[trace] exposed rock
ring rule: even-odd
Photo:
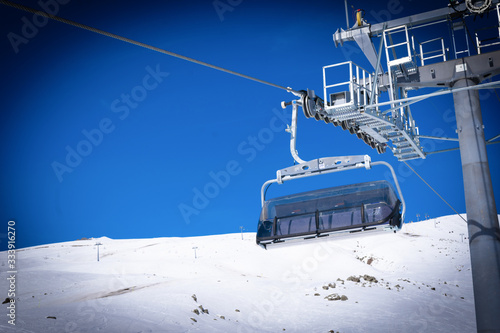
[[[371,265],[375,260],[375,258],[367,256],[361,257],[357,256],[356,258],[362,262],[368,265]]]
[[[339,300],[342,298],[336,293],[329,295],[324,298],[328,300],[329,301],[334,301]]]
[[[360,282],[360,277],[352,276],[351,276],[347,278],[347,281],[352,281],[358,283],[356,282]]]
[[[348,297],[344,295],[341,295],[341,296],[336,293],[329,295],[324,298],[330,301],[335,301],[339,300],[344,301],[348,300]]]
[[[352,281],[356,283],[357,283],[361,282],[361,278],[368,282],[373,283],[378,283],[378,280],[373,276],[371,276],[367,274],[366,274],[362,276],[351,276],[347,278],[348,281]]]
[[[363,277],[364,280],[368,282],[378,283],[378,280],[373,276],[372,276],[365,274]]]

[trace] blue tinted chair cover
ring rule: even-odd
[[[330,188],[295,194],[267,200],[262,209],[257,232],[257,244],[262,245],[284,241],[291,238],[313,238],[339,232],[349,232],[375,229],[381,226],[394,231],[401,229],[400,202],[390,184],[385,180]]]

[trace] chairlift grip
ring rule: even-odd
[[[306,162],[300,158],[296,149],[296,141],[297,125],[297,121],[298,105],[299,101],[295,100],[293,101],[292,102],[292,122],[290,128],[289,127],[291,137],[290,138],[290,148],[291,154],[295,161],[300,164]],[[304,107],[306,106],[301,106]]]

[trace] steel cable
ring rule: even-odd
[[[181,59],[220,71],[247,79],[291,92],[298,93],[291,88],[282,86],[230,70],[198,60],[172,52],[153,46],[105,31],[95,28],[70,20],[46,13],[46,12],[38,10],[6,0],[0,0],[0,3],[17,9],[54,20],[66,24],[99,34],[138,46]]]
[[[435,194],[451,208],[461,219],[467,223],[467,220],[462,217],[444,198],[428,183],[424,180],[422,176],[421,176],[412,168],[410,166],[406,161],[403,161],[407,167],[421,179]]]

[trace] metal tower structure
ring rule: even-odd
[[[355,42],[363,52],[375,71],[368,71],[349,61],[323,67],[325,103],[306,103],[316,99],[309,91],[306,99],[305,115],[348,129],[382,154],[388,147],[400,161],[426,157],[426,153],[420,143],[420,138],[435,139],[450,139],[420,135],[409,105],[430,97],[452,93],[456,116],[458,139],[461,155],[465,193],[477,328],[477,332],[500,332],[500,232],[486,150],[486,144],[497,143],[498,135],[489,140],[485,140],[478,89],[500,87],[500,80],[493,80],[500,72],[500,0],[466,0],[452,2],[444,8],[371,25],[362,18],[362,11],[357,11],[355,24],[346,30],[340,29],[333,34],[334,45],[341,46],[347,42]],[[439,24],[449,27],[453,49],[446,48],[444,38],[440,37],[421,42],[416,39],[418,29]],[[464,19],[469,17],[473,18],[474,22],[494,18],[495,25],[475,30],[473,38]],[[417,95],[412,92],[420,88],[440,88],[431,93]],[[346,80],[339,83],[328,79],[337,80],[343,67]],[[386,69],[384,70],[381,61],[385,54]],[[387,96],[385,101],[381,101],[382,96]],[[373,41],[380,38],[378,45]],[[414,96],[409,96],[410,90]]]

